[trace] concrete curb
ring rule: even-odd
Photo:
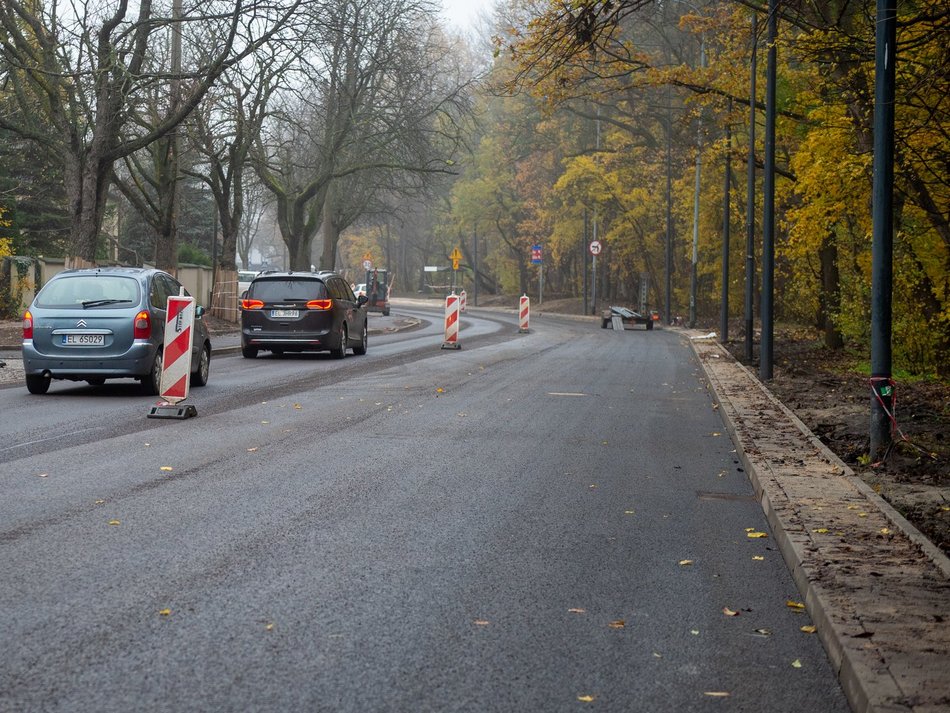
[[[932,691],[924,683],[929,675],[938,677],[935,689],[950,690],[950,672],[926,671],[916,677],[907,673],[914,664],[932,667],[947,645],[945,640],[923,641],[913,633],[927,628],[920,621],[933,603],[927,598],[945,591],[950,574],[950,560],[867,485],[823,443],[749,371],[717,343],[707,341],[702,346],[690,338],[690,345],[700,362],[725,423],[781,551],[853,710],[860,713],[944,709],[940,690]],[[860,611],[875,584],[861,579],[860,564],[840,555],[832,545],[818,546],[809,529],[809,516],[815,510],[826,510],[829,521],[835,519],[834,507],[851,510],[847,501],[834,502],[843,492],[836,484],[866,499],[868,513],[872,507],[911,542],[945,580],[928,589],[921,588],[919,605],[915,610],[914,592],[904,593],[910,604],[894,601],[894,614],[886,623],[899,632],[906,621],[906,636],[883,634],[879,644],[875,632],[881,621],[880,611]],[[817,455],[816,461],[836,469],[836,473],[819,472],[814,475],[819,488],[827,481],[830,496],[814,509],[815,503],[793,501],[781,478],[788,476],[761,467],[761,443],[748,441],[748,430],[733,400],[745,395],[729,393],[709,362],[727,363],[741,375],[744,384],[769,402],[769,408],[785,417]],[[898,573],[903,565],[896,543],[886,539],[877,547],[894,549]],[[874,571],[867,573],[867,581],[882,574]],[[939,627],[940,616],[935,616],[931,626]]]

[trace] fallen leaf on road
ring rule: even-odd
[[[715,437],[717,437],[721,435],[719,432],[713,432],[711,435]]]
[[[756,634],[763,637],[772,635],[772,630],[765,628],[760,628],[753,630]]]
[[[96,505],[104,504],[106,501],[103,499],[98,499],[94,501]]]
[[[572,613],[579,614],[586,613],[586,610],[582,608],[571,608],[567,610],[569,611],[567,612]]]
[[[111,520],[107,523],[111,526],[118,526],[122,523],[118,520]]]
[[[824,534],[829,532],[830,531],[826,528],[818,528],[813,530],[813,532],[820,534]]]
[[[800,627],[800,630],[805,633],[811,634],[816,633],[817,627],[814,625],[807,625]]]
[[[660,653],[654,652],[653,651],[653,655],[655,658],[662,659],[663,657]]]
[[[732,610],[727,607],[723,607],[722,612],[725,616],[734,617],[740,615],[740,612]]]
[[[162,471],[167,471],[165,472],[173,471],[173,467],[169,466],[161,466],[160,469]]]
[[[865,518],[868,516],[866,512],[862,512],[858,514],[859,519],[860,518]]]
[[[158,611],[158,614],[162,616],[168,616],[172,613],[170,608],[166,608]]]
[[[885,527],[880,529],[880,533],[886,535],[891,534],[892,531],[890,529]]]
[[[581,696],[577,696],[577,700],[581,702],[592,702],[594,701],[596,697],[591,695],[579,695]]]
[[[621,629],[625,628],[625,620],[620,619],[613,621],[609,622],[608,627],[614,629]]]
[[[752,531],[747,531],[747,537],[754,539],[763,538],[767,538],[768,534],[764,532]]]
[[[265,630],[268,631],[272,631],[274,627],[274,624],[272,623],[267,623],[265,626]]]
[[[625,510],[624,513],[626,515],[631,515],[635,514],[635,511],[631,510]]]
[[[755,556],[752,556],[752,560],[757,561],[764,561],[764,556],[757,555],[753,555]]]
[[[488,620],[480,619],[475,619],[473,623],[477,626],[485,626],[489,625],[490,622]]]
[[[721,698],[728,697],[731,695],[729,692],[721,691],[707,691],[703,693],[705,696],[714,697],[719,697]]]
[[[270,423],[269,420],[263,420],[262,419],[261,424],[266,425]]]
[[[690,630],[690,632],[692,635],[697,636],[700,634],[700,631],[695,629]]]
[[[298,410],[302,409],[302,408],[301,404],[297,403],[296,402],[293,406],[294,409]]]
[[[792,667],[797,668],[802,668],[802,664],[800,660],[797,659],[791,663]]]
[[[438,387],[435,392],[439,394],[444,393],[444,389],[442,387]]]
[[[684,560],[680,560],[678,564],[681,566],[688,566],[693,564],[694,562],[693,560],[685,559]]]
[[[786,600],[786,606],[791,609],[796,610],[804,610],[806,606],[802,603],[791,600]]]
[[[258,447],[247,448],[247,452],[256,452],[258,449]]]

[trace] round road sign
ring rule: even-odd
[[[600,241],[594,239],[589,246],[589,250],[592,255],[597,255],[601,253],[602,249],[602,245]]]

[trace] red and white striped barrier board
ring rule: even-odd
[[[458,296],[453,293],[446,297],[445,308],[445,334],[442,349],[460,349],[461,347],[458,341],[460,308],[460,301]]]
[[[168,296],[164,338],[163,361],[160,388],[160,396],[167,403],[174,404],[187,398],[189,392],[195,306],[195,301],[192,296]]]
[[[519,333],[529,333],[529,328],[530,299],[527,295],[523,295],[520,299],[519,320]]]
[[[460,293],[459,297],[460,299],[460,312],[466,312],[467,294],[464,288]]]

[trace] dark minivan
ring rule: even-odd
[[[241,301],[242,354],[246,358],[255,358],[260,350],[267,350],[278,356],[286,352],[328,351],[336,358],[343,358],[350,347],[356,355],[366,354],[368,341],[366,296],[356,297],[348,283],[335,272],[265,272],[255,277]]]

